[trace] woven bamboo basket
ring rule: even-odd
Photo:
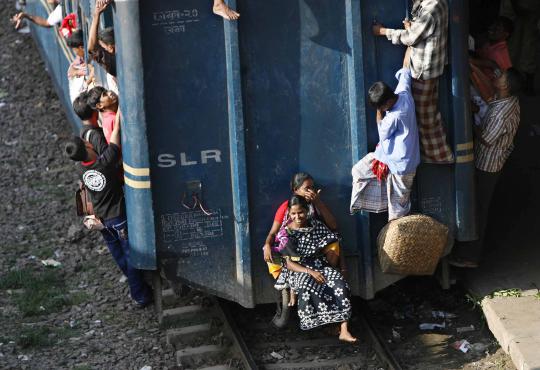
[[[447,242],[448,232],[448,227],[425,215],[410,215],[390,222],[381,230],[377,239],[379,259],[382,271],[385,273],[408,275],[431,275],[435,272],[438,262],[441,257]]]

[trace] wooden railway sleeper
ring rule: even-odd
[[[234,364],[241,364],[242,369],[258,369],[251,356],[224,303],[213,297],[203,297],[200,304],[186,304],[193,299],[194,294],[189,294],[185,297],[179,297],[173,289],[166,289],[155,295],[159,300],[156,305],[161,328],[166,328],[167,343],[175,349],[177,365],[187,369],[203,369],[212,370],[233,369],[237,368]],[[154,288],[161,287],[154,279]]]

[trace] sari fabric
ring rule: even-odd
[[[289,238],[294,240],[296,258],[298,258],[298,263],[313,270],[318,271],[324,275],[325,283],[321,284],[317,283],[311,275],[301,272],[288,271],[287,279],[291,289],[298,294],[298,314],[300,321],[300,329],[307,330],[323,325],[347,321],[351,315],[350,289],[346,281],[339,271],[330,266],[323,252],[325,248],[338,240],[337,236],[318,220],[311,220],[311,226],[297,230],[289,229]],[[284,258],[291,258],[288,254],[284,252]]]

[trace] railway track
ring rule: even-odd
[[[370,323],[370,312],[366,305],[358,303],[354,318],[351,322],[351,328],[359,339],[359,343],[354,345],[340,342],[335,335],[328,332],[328,327],[305,332],[298,329],[295,315],[291,315],[290,323],[283,329],[277,329],[270,324],[273,313],[273,307],[269,306],[249,310],[232,303],[194,291],[181,298],[170,289],[162,290],[161,299],[157,305],[161,327],[167,332],[167,341],[175,349],[177,365],[182,369],[222,370],[227,369],[265,369],[270,370],[293,369],[338,369],[342,370],[365,369],[376,369],[401,370],[401,367],[376,330]]]

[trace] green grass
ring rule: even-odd
[[[20,312],[25,316],[35,316],[40,314],[60,311],[65,306],[69,306],[71,302],[68,296],[63,288],[50,286],[51,287],[46,287],[29,289],[25,289],[22,294],[15,296],[15,302]]]
[[[12,299],[23,316],[31,316],[60,311],[64,307],[79,304],[89,300],[89,296],[84,292],[79,292],[69,295],[61,270],[55,269],[42,269],[38,271],[33,271],[29,269],[22,269],[24,270],[11,271],[0,278],[0,289],[22,289],[22,292],[14,295]]]
[[[497,291],[495,291],[488,295],[489,298],[500,297],[521,297],[522,293],[521,289],[515,288],[511,288],[513,289],[505,289]]]
[[[35,253],[35,256],[40,259],[47,259],[54,255],[54,248],[52,247],[41,247],[37,249]]]
[[[49,328],[41,326],[43,327],[38,327],[22,328],[17,337],[15,341],[17,345],[23,348],[36,347],[43,347],[52,345],[55,342],[48,335],[52,332]]]
[[[67,190],[63,188],[59,188],[55,186],[53,187],[49,187],[45,189],[44,188],[45,193],[59,200],[65,200],[69,199],[73,196],[72,191],[65,191]]]
[[[81,292],[72,293],[70,296],[70,301],[71,305],[77,305],[88,302],[91,298],[89,294],[81,291]]]
[[[78,330],[67,328],[52,328],[44,326],[37,326],[35,327],[24,327],[20,330],[15,339],[16,344],[23,348],[52,346],[58,342],[80,334]]]
[[[95,270],[98,266],[97,263],[96,263],[92,261],[85,261],[82,266],[80,271],[83,272],[87,272]]]
[[[77,365],[72,369],[75,370],[92,370],[93,368],[89,365]]]
[[[0,289],[19,289],[23,288],[25,283],[28,279],[32,278],[33,274],[31,270],[27,269],[22,269],[24,270],[19,270],[11,271],[6,274],[0,278]]]

